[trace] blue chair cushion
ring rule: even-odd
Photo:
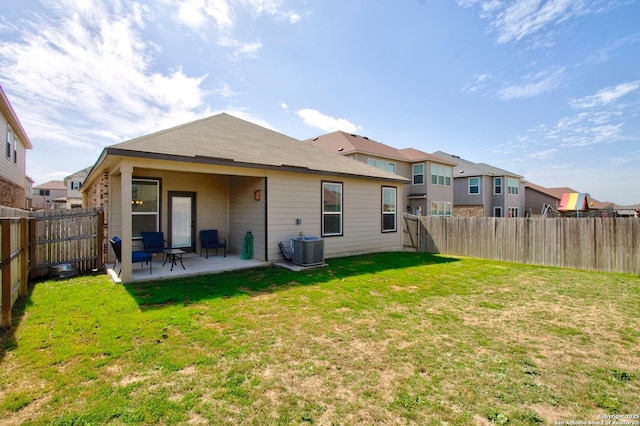
[[[142,262],[146,261],[150,261],[152,258],[152,254],[144,251],[133,251],[132,254],[132,263]]]

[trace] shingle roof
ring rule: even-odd
[[[432,155],[458,163],[454,170],[455,177],[466,176],[490,175],[501,176],[510,176],[518,178],[523,178],[523,176],[517,174],[506,170],[495,167],[485,163],[477,163],[466,160],[454,155],[448,154],[442,151],[437,151]]]
[[[412,148],[405,148],[400,150],[406,158],[408,158],[411,162],[424,161],[428,160],[428,161],[451,165],[454,166],[458,164],[454,161],[450,161],[450,160],[435,156],[436,155],[426,153],[422,151]]]
[[[525,185],[526,188],[530,188],[539,192],[550,196],[558,199],[559,201],[564,193],[568,193],[579,192],[571,188],[567,187],[548,188],[537,185],[530,182],[526,182]]]
[[[322,148],[328,151],[343,154],[341,155],[358,152],[385,158],[408,162],[415,162],[428,160],[451,165],[455,164],[443,159],[413,148],[398,149],[366,137],[341,131],[337,131],[306,140],[305,142]]]
[[[405,181],[402,177],[326,151],[277,132],[224,113],[157,132],[107,147],[103,155],[127,155],[141,157],[160,158],[178,161],[230,164],[241,166],[267,168],[285,168],[300,171],[328,173],[397,181]]]
[[[526,188],[530,188],[539,192],[553,197],[559,200],[562,199],[564,194],[569,193],[578,193],[578,191],[569,187],[562,187],[548,188],[528,182],[524,183]],[[593,203],[590,207],[597,209],[603,209],[608,207],[613,203],[607,202],[603,202],[593,198],[589,196],[589,200]]]
[[[59,180],[53,180],[47,182],[40,185],[34,186],[33,189],[40,189],[59,190],[63,190],[67,189],[63,181]]]

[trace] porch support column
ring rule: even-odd
[[[121,269],[120,278],[122,282],[129,282],[133,280],[132,269],[132,210],[131,206],[132,194],[132,180],[133,166],[126,164],[121,164],[120,168],[121,196],[120,203],[121,201],[122,238],[121,259]]]

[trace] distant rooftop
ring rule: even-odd
[[[410,162],[428,161],[437,162],[442,164],[455,165],[456,163],[413,148],[398,149],[389,145],[373,140],[368,137],[341,131],[337,131],[331,133],[305,140],[306,143],[323,148],[328,151],[341,154],[362,153],[370,155],[399,161]]]

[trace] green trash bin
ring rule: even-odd
[[[253,256],[254,251],[253,244],[253,240],[254,238],[251,231],[248,231],[245,235],[243,242],[242,248],[241,259],[243,259],[247,260],[252,258]]]

